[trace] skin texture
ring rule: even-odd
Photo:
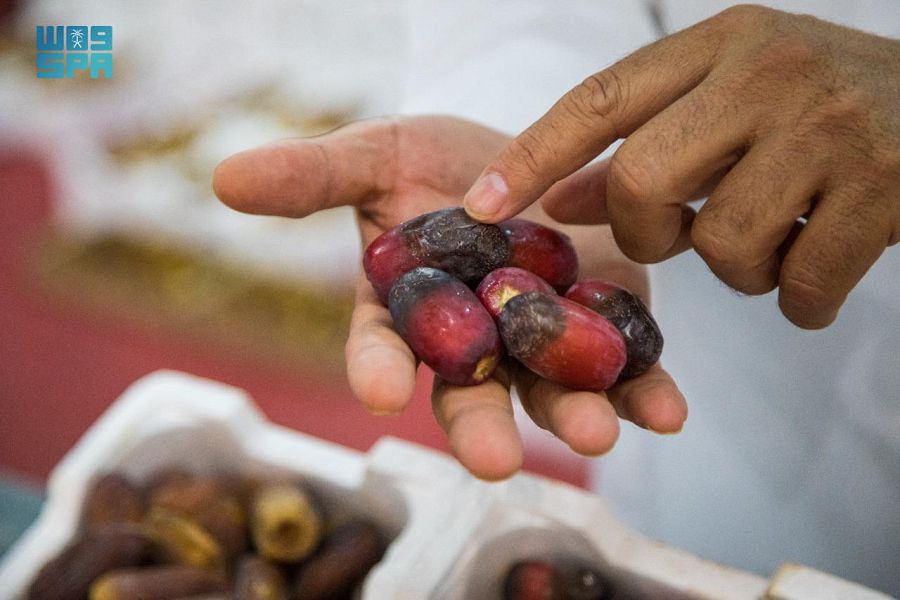
[[[355,207],[364,247],[386,230],[417,215],[446,206],[459,205],[461,197],[487,163],[511,138],[473,123],[449,117],[433,116],[371,120],[354,123],[317,138],[287,140],[231,156],[217,167],[212,184],[222,202],[242,212],[299,217],[334,206],[349,205]],[[573,392],[524,372],[517,376],[518,395],[533,421],[555,434],[577,452],[593,456],[610,450],[619,432],[618,416],[659,432],[679,432],[687,416],[687,405],[672,379],[659,365],[642,376],[611,388],[605,393]],[[501,365],[490,380],[475,387],[455,387],[436,378],[432,395],[435,417],[447,433],[452,450],[464,466],[479,478],[494,480],[512,476],[522,465],[522,443],[515,424],[509,392],[511,373]],[[390,314],[361,274],[346,352],[348,380],[355,394],[368,409],[376,413],[397,413],[413,398],[417,364],[412,352],[392,328]],[[581,274],[608,278],[648,298],[649,290],[645,271],[618,252],[607,227],[563,227],[579,252]],[[548,222],[546,215],[536,207],[522,214],[527,218]]]
[[[900,240],[900,43],[806,17],[755,6],[739,6],[641,49],[575,87],[493,159],[464,200],[470,214],[486,222],[502,222],[542,197],[546,212],[564,223],[610,223],[617,243],[628,257],[643,263],[662,261],[692,246],[721,280],[744,294],[764,294],[778,287],[780,309],[788,319],[802,328],[824,328],[834,320],[847,295],[886,248]],[[617,139],[626,139],[609,160],[584,166]],[[710,198],[697,213],[686,203],[706,196]]]

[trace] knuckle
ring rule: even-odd
[[[849,133],[855,130],[864,128],[872,111],[874,99],[861,88],[841,87],[842,88],[829,90],[824,96],[812,114],[813,118],[818,120],[819,124],[835,130],[835,133]]]
[[[894,185],[900,187],[900,153],[900,143],[896,140],[891,141],[882,139],[876,139],[873,144],[872,150],[873,164],[878,174],[883,181],[888,182],[893,181]],[[900,202],[897,207],[900,208]]]
[[[779,281],[780,294],[782,301],[782,307],[796,316],[808,315],[829,308],[835,301],[830,292],[830,287],[820,274],[808,267],[797,263],[791,263],[783,266]]]
[[[627,87],[622,79],[614,69],[607,69],[591,75],[567,94],[569,109],[574,112],[581,115],[590,120],[594,120],[598,117],[611,120],[614,115],[620,111],[627,99]]]
[[[712,17],[712,22],[727,32],[737,31],[750,29],[755,30],[767,25],[778,12],[768,7],[755,4],[738,4],[733,6],[729,7]]]
[[[757,47],[752,55],[752,72],[768,79],[776,75],[783,77],[785,73],[807,76],[817,70],[822,59],[822,54],[818,44],[808,36],[800,32],[791,31],[783,34],[771,35],[765,41]]]
[[[850,252],[862,251],[867,237],[867,231],[873,223],[877,223],[884,216],[876,191],[877,183],[861,177],[855,181],[845,183],[844,188],[832,194],[833,198],[828,207],[833,220],[829,232],[833,235],[841,234],[849,238],[846,243]]]
[[[743,3],[731,6],[720,12],[718,16],[723,19],[730,19],[743,22],[749,20],[756,20],[773,10],[761,5],[749,3]]]
[[[752,262],[746,253],[742,251],[737,241],[737,237],[730,235],[730,228],[722,226],[720,221],[704,216],[704,211],[700,211],[694,221],[691,228],[691,241],[696,252],[708,263],[722,266],[735,267],[752,266]]]
[[[511,141],[507,155],[501,160],[507,170],[524,172],[527,176],[534,176],[543,171],[541,156],[547,156],[549,152],[546,142],[536,133],[529,128]]]
[[[613,196],[619,195],[630,204],[644,205],[652,203],[656,195],[652,175],[647,169],[641,166],[641,161],[638,157],[639,152],[631,150],[631,146],[625,144],[611,157],[608,174],[608,186],[613,192]]]

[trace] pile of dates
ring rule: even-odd
[[[569,557],[562,559],[550,560],[542,558],[526,559],[513,564],[505,575],[503,583],[503,600],[613,600],[617,597],[612,583],[593,568],[576,558]]]
[[[506,352],[537,374],[571,389],[601,391],[621,380],[639,375],[658,361],[664,340],[654,319],[637,295],[610,282],[594,279],[578,281],[578,258],[569,238],[556,230],[524,219],[511,219],[495,225],[479,223],[468,216],[462,208],[448,208],[420,215],[382,234],[367,247],[363,260],[364,271],[382,302],[388,305],[396,330],[418,357],[444,379],[456,385],[476,385],[491,376]]]
[[[122,475],[110,472],[97,480],[88,494],[80,528],[72,542],[42,568],[29,587],[28,600],[286,600],[349,600],[372,567],[381,560],[388,540],[372,521],[354,516],[334,523],[318,498],[307,487],[295,482],[221,476],[195,476],[174,467],[157,472],[141,487]]]

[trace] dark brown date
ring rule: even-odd
[[[226,592],[228,588],[227,580],[222,572],[212,572],[188,566],[173,566],[165,565],[121,570],[108,573],[94,583],[90,590],[90,600],[176,600],[201,594],[218,593]]]
[[[387,304],[391,288],[401,275],[417,267],[431,267],[445,271],[473,289],[487,273],[506,264],[510,253],[509,242],[497,225],[482,224],[470,218],[460,206],[426,213],[403,223],[379,236],[367,248],[363,258],[363,264],[366,275],[382,302]]]
[[[657,362],[663,349],[663,336],[653,316],[638,296],[616,284],[596,279],[588,279],[576,283],[564,294],[567,298],[587,307],[608,319],[620,332],[624,338],[627,350],[627,361],[620,375],[621,379],[632,378],[644,372]]]
[[[89,491],[85,500],[85,506],[82,518],[82,524],[88,527],[92,525],[117,522],[128,522],[137,523],[141,520],[144,510],[143,499],[139,488],[123,475],[115,473],[107,473],[94,482]]]
[[[374,565],[380,561],[386,549],[386,543],[377,526],[370,522],[362,519],[357,519],[338,527],[328,536],[319,552],[300,567],[295,581],[294,590],[295,597],[307,600],[338,600],[349,596],[354,588],[359,584]]]
[[[29,587],[27,598],[31,600],[87,600],[91,584],[105,573],[118,569],[138,565],[146,558],[150,544],[135,524],[100,524],[88,529],[80,534],[55,558],[43,566]]]
[[[225,557],[221,546],[213,536],[192,518],[180,513],[161,508],[153,508],[145,517],[143,524],[144,533],[154,542],[154,557],[160,562],[173,563],[213,570],[225,567]]]

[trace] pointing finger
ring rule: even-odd
[[[720,36],[718,27],[710,22],[704,22],[639,50],[609,68],[591,76],[567,93],[542,117],[508,145],[482,173],[463,200],[467,210],[474,218],[489,222],[496,222],[513,216],[533,202],[554,183],[586,164],[617,139],[624,138],[656,114],[700,83],[712,68]]]

